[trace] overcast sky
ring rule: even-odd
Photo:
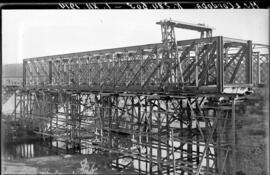
[[[222,36],[248,40],[253,40],[253,42],[267,44],[269,43],[269,10],[260,10],[256,9],[248,10],[222,10],[217,10],[73,10],[2,10],[2,44],[3,64],[12,63],[21,63],[24,58],[61,54],[102,49],[154,43],[161,42],[161,33],[160,26],[154,23],[161,20],[170,18],[176,20],[192,23],[203,23],[216,29],[212,32],[214,36]],[[176,34],[177,40],[199,38],[199,33],[192,31],[178,29]]]

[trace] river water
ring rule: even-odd
[[[102,154],[107,151],[101,150],[90,146],[92,140],[88,139],[83,142],[81,149],[74,150],[70,145],[65,143],[65,141],[61,140],[49,140],[36,139],[27,140],[29,139],[24,139],[18,141],[14,140],[10,142],[4,142],[2,152],[2,160],[7,161],[12,161],[25,160],[29,159],[49,156],[64,155],[70,155],[77,154],[83,155]],[[131,169],[140,174],[149,174],[151,170],[153,172],[158,170],[157,165],[152,164],[148,161],[139,157],[135,157],[128,155],[115,154],[112,152],[111,160],[107,168],[109,171],[115,169],[122,171],[122,169]],[[128,142],[132,143],[131,140],[134,139],[132,136],[122,136],[126,138],[118,141],[118,146],[123,150],[132,150],[134,155],[140,152],[140,153],[149,155],[150,151],[150,147],[139,147],[136,143],[130,144]],[[157,156],[158,148],[152,148],[152,155]],[[180,152],[175,152],[174,156],[175,160],[180,158]],[[165,149],[161,151],[162,157],[166,157],[166,151]],[[175,147],[180,146],[180,142],[175,142],[173,143]],[[204,147],[200,147],[200,152],[203,152]],[[203,162],[203,166],[207,165],[205,159]],[[187,149],[187,144],[182,148]],[[213,161],[210,160],[209,164],[213,164]],[[197,146],[193,146],[194,151]],[[158,144],[153,142],[154,145]]]

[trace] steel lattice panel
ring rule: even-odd
[[[265,55],[267,56],[261,56],[260,59],[260,67],[261,83],[263,83],[268,84],[269,82],[268,83],[269,79],[269,55]]]

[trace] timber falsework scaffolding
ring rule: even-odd
[[[90,147],[98,151],[106,151],[117,154],[118,158],[111,165],[124,169],[136,162],[135,169],[139,174],[186,174],[191,175],[208,174],[235,174],[236,147],[235,124],[235,106],[238,102],[237,97],[252,92],[253,86],[268,83],[268,71],[269,63],[268,46],[255,44],[250,41],[228,38],[221,36],[212,37],[212,29],[206,26],[189,24],[170,20],[165,20],[157,23],[161,26],[162,36],[162,43],[76,53],[25,59],[23,63],[23,86],[15,95],[15,108],[13,115],[26,126],[45,137],[62,140],[68,149],[80,152],[84,147]],[[175,28],[180,28],[199,31],[202,38],[177,41],[175,37]]]

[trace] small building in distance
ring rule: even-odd
[[[18,86],[22,85],[23,79],[23,65],[21,64],[4,64],[2,68],[2,86]]]

